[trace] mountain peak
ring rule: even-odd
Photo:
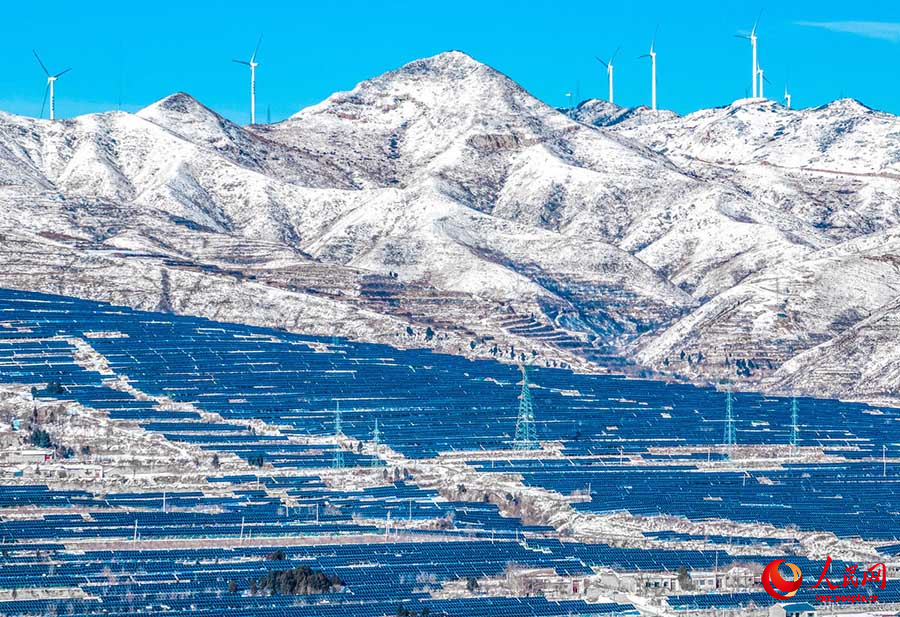
[[[136,115],[146,118],[160,113],[173,114],[184,114],[209,113],[216,114],[212,110],[205,106],[192,96],[185,92],[180,91],[169,95],[149,105],[138,111]]]
[[[412,81],[420,84],[423,79],[451,87],[461,82],[473,82],[481,85],[502,83],[504,88],[521,89],[516,82],[492,67],[479,61],[462,51],[452,50],[413,61],[362,84],[384,83],[391,84],[400,81]]]
[[[468,54],[458,50],[450,50],[428,57],[413,61],[401,67],[398,71],[413,72],[428,72],[445,75],[460,71],[468,71],[486,69],[493,71],[491,67],[477,60]]]
[[[817,110],[845,113],[854,113],[854,114],[875,112],[874,109],[862,103],[858,100],[853,98],[840,98],[817,108]]]
[[[226,135],[233,140],[242,129],[213,110],[205,106],[192,96],[184,92],[176,92],[140,110],[136,115],[142,119],[150,122],[195,143],[215,141]]]
[[[375,114],[369,121],[378,122],[391,118],[402,124],[414,117],[428,112],[439,115],[466,115],[508,111],[511,97],[518,99],[512,106],[531,105],[531,97],[515,82],[507,76],[461,51],[453,50],[414,61],[357,84],[351,91],[336,93],[318,105],[298,111],[293,119],[324,113],[336,114],[345,117],[357,117],[361,114]]]

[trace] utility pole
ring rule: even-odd
[[[340,438],[344,436],[342,426],[341,409],[340,411],[339,401],[336,401],[335,422],[335,434],[337,449],[336,449],[333,463],[333,467],[339,469],[345,467],[344,455],[342,445],[340,442]]]
[[[379,427],[379,423],[378,418],[376,418],[372,435],[372,439],[374,451],[374,457],[371,464],[374,467],[381,466],[381,459],[379,458],[382,432]]]

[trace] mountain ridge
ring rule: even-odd
[[[565,111],[545,105],[505,75],[455,50],[416,61],[333,95],[275,125],[237,126],[184,92],[169,95],[135,113],[93,114],[55,123],[0,113],[0,235],[11,239],[6,255],[46,253],[47,263],[75,262],[76,285],[58,268],[41,273],[38,259],[20,259],[20,271],[3,268],[0,284],[70,289],[98,299],[116,298],[142,268],[148,273],[142,302],[207,313],[224,297],[217,290],[205,304],[189,287],[255,289],[274,300],[261,304],[242,291],[229,316],[252,310],[258,324],[286,326],[285,306],[340,306],[286,325],[404,343],[407,328],[442,332],[431,344],[456,346],[457,353],[501,355],[496,339],[539,362],[565,362],[591,371],[634,363],[633,369],[697,381],[730,381],[750,388],[819,392],[829,387],[813,367],[836,364],[832,349],[855,329],[864,330],[875,357],[883,340],[886,364],[894,361],[879,311],[890,311],[900,286],[894,236],[900,225],[900,119],[848,99],[805,110],[788,110],[773,101],[746,100],[685,115],[621,108],[593,98]],[[841,387],[868,397],[899,396],[887,379],[866,389],[849,377]],[[855,351],[859,379],[871,379],[866,354]],[[99,255],[113,275],[105,281],[90,268]],[[185,281],[163,302],[163,279]]]

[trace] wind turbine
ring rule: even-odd
[[[48,92],[50,105],[49,110],[49,118],[51,121],[55,119],[55,93],[54,89],[55,81],[72,69],[68,68],[61,72],[52,76],[34,49],[33,54],[47,77],[47,85],[45,92],[41,110],[41,117],[42,117],[47,100]]]
[[[791,109],[791,102],[792,96],[789,92],[788,85],[789,84],[785,83],[784,100],[786,104],[786,109]]]
[[[655,44],[656,32],[658,32],[658,27],[651,42],[649,53],[639,56],[639,58],[645,58],[649,57],[651,61],[651,109],[655,111],[657,108],[657,90],[656,67],[656,59]]]
[[[610,58],[608,62],[596,57],[597,60],[606,67],[608,78],[609,102],[614,104],[614,67],[613,62],[620,49],[620,46]]]
[[[251,119],[251,125],[256,124],[255,107],[256,109],[255,94],[255,72],[258,65],[256,58],[261,43],[262,37],[261,35],[249,61],[233,60],[236,63],[245,65],[250,68],[250,83]]]
[[[764,91],[764,83],[771,83],[769,79],[765,77],[763,69],[760,66],[758,69],[758,74],[759,82],[758,87],[759,89],[758,94],[759,98],[765,98]]]
[[[758,23],[762,13],[762,10],[754,23],[753,27],[749,35],[734,35],[739,38],[750,40],[752,51],[752,94],[753,98],[756,98],[762,94],[758,94],[758,90],[757,83],[759,67],[758,64],[758,38],[756,34]]]

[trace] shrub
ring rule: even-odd
[[[44,448],[48,448],[52,446],[52,441],[48,432],[39,428],[35,428],[30,435],[30,443],[37,447]]]
[[[272,571],[256,580],[257,589],[261,593],[268,591],[270,595],[304,595],[325,593],[333,591],[344,584],[342,580],[335,575],[328,575],[323,572],[313,569],[308,566],[301,566],[290,570]]]

